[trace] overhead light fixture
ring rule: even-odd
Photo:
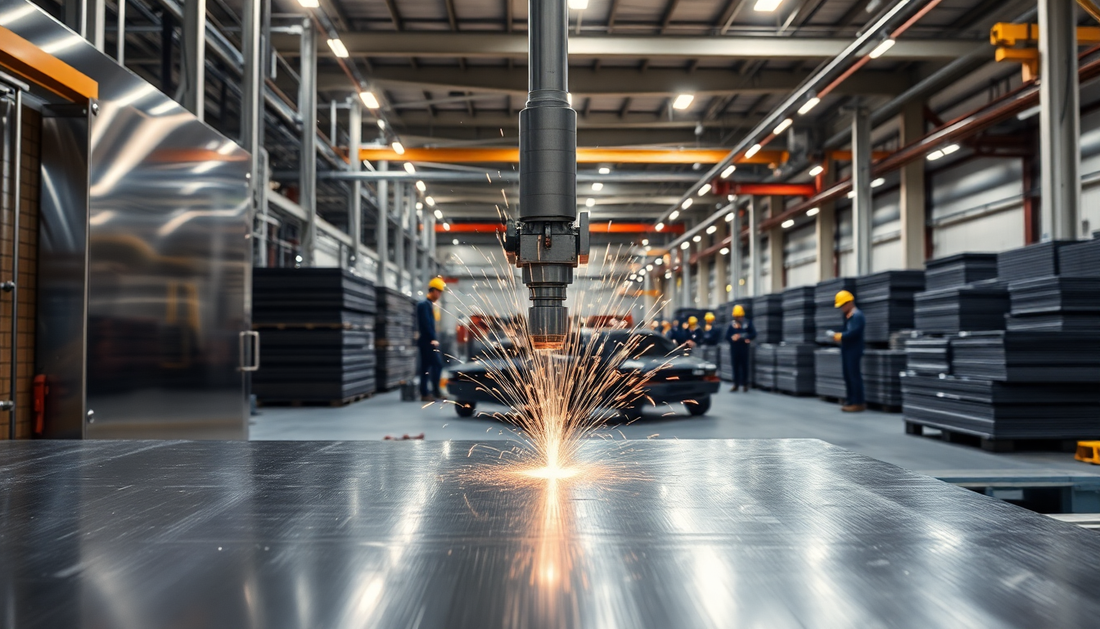
[[[926,158],[929,161],[935,161],[943,157],[944,157],[945,153],[941,150],[937,150],[928,154]]]
[[[817,215],[820,211],[820,207],[815,207],[808,210],[807,210],[806,214],[809,218],[810,217]]]
[[[682,250],[686,250],[690,247],[690,243],[685,241],[681,244],[681,248]]]
[[[410,162],[405,162],[404,165],[404,169],[407,173],[411,174],[415,174],[416,171],[414,165]]]
[[[882,186],[887,182],[884,178],[880,177],[873,180],[870,184],[872,188],[876,188]]]
[[[443,225],[443,227],[445,231],[449,231],[451,230],[451,226],[450,223],[446,222],[444,222]]]
[[[423,202],[420,202],[418,201],[415,206],[416,210],[421,211],[419,210],[423,210],[424,205]]]
[[[457,246],[459,244],[459,240],[457,239],[452,239],[452,244]]]
[[[429,207],[433,207],[437,204],[433,197],[429,196],[425,198],[425,204],[426,202]]]
[[[327,40],[328,45],[336,57],[341,58],[348,58],[350,55],[348,50],[342,41],[338,38],[337,38]]]
[[[783,0],[756,0],[754,7],[754,11],[761,12],[772,12],[776,10]]]
[[[434,214],[437,220],[443,220],[443,214],[441,210],[437,208],[437,209],[434,210]]]
[[[674,221],[678,218],[680,213],[678,210],[673,210],[675,211],[671,212],[668,218],[669,222]]]
[[[745,156],[746,159],[751,158],[757,154],[761,150],[762,146],[759,144],[754,144],[751,148],[746,151]]]
[[[683,201],[681,205],[681,208],[685,210],[691,207],[693,203],[693,199],[689,198]]]
[[[648,252],[649,252],[651,248],[649,245],[645,245],[644,248],[645,251]]]
[[[957,144],[952,144],[942,149],[944,155],[949,155],[959,150],[960,146]]]
[[[405,153],[405,149],[401,142],[395,140],[391,145],[391,146],[395,153],[399,155],[403,155]]]
[[[384,120],[380,119],[378,120],[377,121],[377,125],[379,129],[383,130],[386,128],[386,124]]]
[[[380,108],[380,104],[377,98],[372,91],[366,90],[368,91],[361,91],[359,95],[362,101],[367,108],[372,110]],[[378,120],[379,127],[385,129],[385,122],[382,120]]]
[[[704,196],[711,191],[712,185],[708,183],[702,186],[698,192],[698,196]]]
[[[876,59],[880,57],[895,45],[896,40],[889,38],[879,43],[868,55],[872,59]]]
[[[856,195],[856,190],[852,190],[848,192],[847,197],[849,199],[854,199]]]
[[[815,96],[811,98],[798,109],[798,115],[804,115],[808,113],[817,106],[820,102],[820,98]]]
[[[729,223],[733,221],[734,217],[735,217],[734,212],[730,212],[725,215],[725,222]]]
[[[793,120],[791,118],[787,118],[777,125],[773,130],[773,135],[778,135],[783,132],[793,124]]]
[[[664,230],[665,226],[664,222],[660,222],[655,225],[655,231],[660,232]]]
[[[610,168],[606,167],[600,167],[598,171],[600,175],[605,175],[610,174],[611,170]]]
[[[729,254],[730,250],[730,249],[726,247],[722,247],[724,248],[720,249],[719,254],[724,256]]]
[[[1036,106],[1026,109],[1017,114],[1017,118],[1020,122],[1028,119],[1040,113],[1041,109],[1041,106],[1037,105]]]
[[[672,273],[670,272],[666,272],[665,277],[665,279],[671,279],[672,277]]]
[[[319,8],[319,0],[298,0],[299,4],[304,8]]]
[[[426,191],[426,184],[422,181],[417,181],[415,185],[418,191],[422,192],[422,193]]]
[[[811,177],[815,177],[823,173],[825,169],[823,165],[816,165],[807,172]]]
[[[597,182],[592,184],[592,190],[596,191],[600,191],[603,189],[604,185],[603,183]]]
[[[658,266],[662,265],[663,263],[663,258],[657,258],[654,260],[654,264]]]
[[[653,264],[647,264],[645,268],[647,272],[652,271],[653,269]]]
[[[794,225],[794,221],[793,219],[789,219],[783,222],[782,222],[781,226],[783,229],[787,229],[793,226]]]
[[[635,281],[637,277],[637,275],[636,274],[632,274],[629,276],[629,280],[631,281]]]
[[[588,5],[588,0],[568,0],[568,4],[569,8],[578,11],[587,9]]]
[[[686,110],[692,103],[694,99],[694,95],[685,93],[677,96],[672,105],[673,108],[677,110]]]
[[[717,230],[717,225],[716,225],[711,224],[706,230],[707,235],[714,234]]]
[[[595,199],[593,198],[587,198],[585,202],[585,206],[590,208],[594,206],[595,204]]]
[[[701,238],[702,239],[701,235],[695,235],[692,239],[693,242],[697,243],[701,242]]]
[[[643,239],[640,243],[644,246],[648,246],[649,244],[649,240],[647,239]]]
[[[736,166],[731,164],[721,173],[721,178],[726,179],[733,174],[736,170]]]

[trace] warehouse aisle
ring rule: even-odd
[[[815,438],[913,470],[941,474],[947,471],[1024,471],[1057,470],[1079,474],[1096,474],[1099,468],[1074,461],[1072,454],[1045,452],[991,454],[976,448],[944,443],[934,438],[904,435],[901,415],[873,412],[851,415],[841,413],[838,407],[812,398],[800,398],[754,391],[748,394],[723,392],[715,396],[710,414],[697,419],[678,408],[675,416],[661,416],[670,409],[651,410],[642,421],[608,430],[618,439],[675,438],[683,439],[766,438]],[[460,419],[451,407],[401,402],[396,391],[345,407],[264,407],[261,415],[253,418],[251,440],[379,440],[388,435],[399,438],[404,434],[417,435],[423,432],[426,440],[473,440],[514,438],[505,425],[485,416]]]

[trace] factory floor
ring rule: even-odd
[[[1050,452],[987,453],[976,447],[946,443],[933,436],[905,436],[901,415],[870,411],[860,414],[842,414],[838,406],[812,398],[799,398],[763,392],[729,393],[724,389],[714,397],[710,412],[704,417],[691,417],[678,405],[673,416],[664,416],[670,408],[653,409],[639,422],[606,430],[617,439],[649,439],[816,438],[904,468],[941,477],[975,472],[1024,474],[1057,472],[1087,475],[1100,473],[1100,467],[1074,461],[1072,453]],[[343,407],[263,407],[253,419],[250,434],[252,440],[381,440],[387,436],[422,435],[429,440],[515,439],[506,425],[486,415],[466,419],[458,417],[450,405],[401,402],[396,391]],[[496,412],[504,408],[484,405],[478,411]]]

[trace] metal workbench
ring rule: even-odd
[[[386,627],[405,628],[585,627],[639,629],[710,627],[982,627],[1095,627],[1100,614],[1100,535],[814,440],[588,442],[582,454],[597,463],[581,477],[555,483],[501,474],[500,441],[473,448],[472,442],[9,442],[0,444],[0,627],[102,627],[144,629],[171,627],[282,628]]]

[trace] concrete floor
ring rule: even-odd
[[[671,438],[678,439],[779,438],[816,438],[912,470],[940,477],[966,475],[979,472],[1036,474],[1057,472],[1090,475],[1100,473],[1100,468],[1075,461],[1072,454],[1048,452],[992,454],[973,447],[945,443],[934,437],[905,436],[901,415],[870,411],[860,414],[842,414],[837,406],[812,398],[800,398],[754,391],[747,394],[726,392],[724,384],[723,391],[715,396],[708,416],[691,417],[679,406],[675,416],[662,416],[669,408],[654,409],[638,422],[605,430],[617,439]],[[423,433],[428,440],[486,440],[515,439],[508,426],[486,415],[467,419],[457,417],[452,406],[401,402],[396,391],[343,407],[262,407],[251,428],[251,440],[378,440],[388,436],[416,435]],[[478,411],[498,411],[504,408],[487,405]]]

